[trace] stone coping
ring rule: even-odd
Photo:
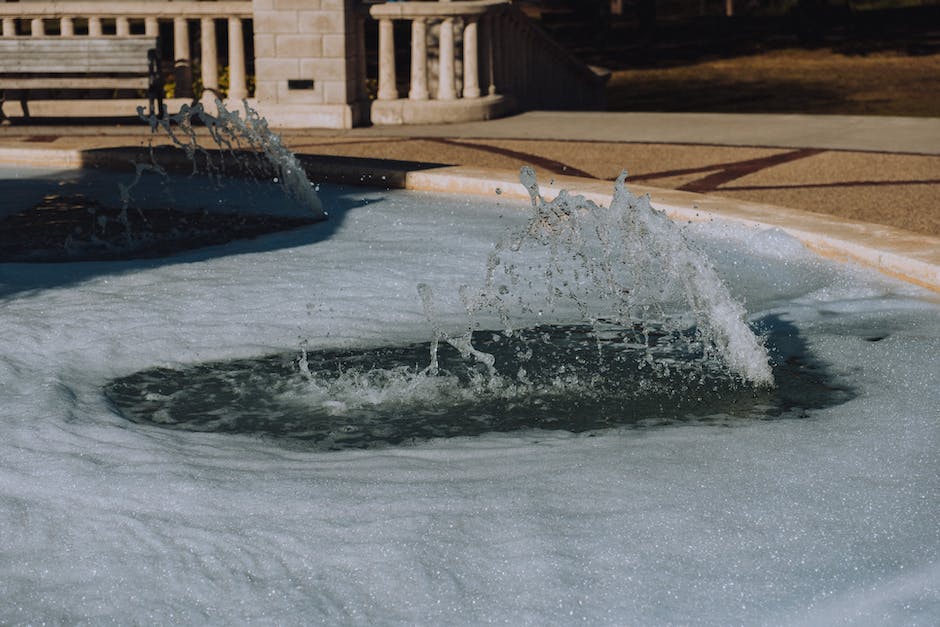
[[[776,206],[741,201],[720,197],[630,184],[626,186],[635,194],[650,194],[653,206],[677,221],[724,221],[750,228],[777,228],[796,238],[811,250],[827,258],[855,263],[936,292],[940,292],[940,238],[908,232],[888,226],[850,221],[836,217]],[[315,181],[425,191],[527,199],[529,194],[519,180],[517,171],[374,159],[344,158],[300,154],[300,158]],[[0,147],[0,164],[70,169],[88,167],[130,170],[134,158],[146,158],[144,148],[81,150]],[[612,201],[613,182],[575,177],[541,175],[540,192],[549,200],[564,188],[605,206]],[[182,151],[166,150],[160,157],[161,166],[170,167],[175,160],[180,167],[191,167]]]
[[[515,108],[515,103],[511,97],[500,95],[488,95],[476,98],[463,98],[447,100],[434,99],[420,100],[412,100],[408,98],[400,98],[392,100],[372,100],[370,117],[373,124],[378,126],[385,125],[441,124],[487,120],[505,115]],[[267,115],[267,106],[264,113]]]
[[[108,17],[120,16],[133,18],[146,17],[159,17],[163,18],[182,17],[192,18],[207,17],[252,17],[252,0],[217,0],[210,2],[195,0],[182,0],[155,2],[138,2],[130,3],[120,0],[62,0],[55,2],[18,2],[14,4],[0,3],[0,17],[28,18],[41,17],[46,18],[99,16]]]
[[[401,2],[378,4],[369,7],[369,12],[374,18],[407,19],[465,16],[477,16],[487,13],[492,7],[510,5],[509,0],[476,0],[472,2],[456,0],[458,1],[438,2],[433,3],[425,2]]]

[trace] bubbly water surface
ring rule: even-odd
[[[775,415],[792,410],[798,396],[802,408],[819,405],[822,396],[805,376],[800,394],[771,392],[773,377],[766,348],[745,323],[743,308],[734,300],[706,257],[695,249],[678,227],[625,189],[621,175],[610,208],[564,193],[550,203],[541,198],[533,169],[523,167],[521,181],[531,192],[532,210],[528,223],[499,240],[490,254],[480,288],[462,284],[458,292],[469,316],[468,330],[456,336],[440,327],[432,288],[423,282],[416,286],[429,321],[430,344],[341,353],[303,353],[292,368],[285,356],[205,364],[181,370],[158,368],[114,381],[105,392],[118,409],[131,420],[194,430],[290,435],[329,449],[403,443],[410,440],[532,428],[564,429],[577,432],[604,427],[725,414],[744,416]],[[487,332],[473,331],[481,314],[496,312],[503,328]],[[534,316],[544,323],[520,330],[517,325]],[[442,343],[457,354],[441,351]]]
[[[842,395],[778,420],[691,420],[641,428],[613,426],[576,433],[527,422],[520,429],[327,452],[249,433],[200,433],[129,421],[114,409],[108,386],[165,369],[201,385],[200,366],[257,364],[260,356],[275,355],[289,385],[305,379],[301,359],[312,376],[323,361],[388,347],[404,362],[427,350],[429,321],[416,285],[423,282],[433,295],[436,330],[459,339],[469,321],[458,285],[479,285],[495,243],[528,223],[526,209],[500,199],[478,200],[328,187],[321,194],[332,220],[300,229],[156,259],[56,264],[0,263],[0,623],[483,623],[930,624],[940,613],[940,389],[940,307],[932,295],[855,269],[823,262],[782,233],[690,225],[683,230],[745,307],[747,322],[765,338],[780,390],[782,362],[793,379],[812,377]],[[503,330],[498,310],[475,316],[482,329]],[[47,177],[2,182],[10,189],[38,188]],[[277,397],[277,376],[260,385]],[[438,368],[452,368],[443,354]]]

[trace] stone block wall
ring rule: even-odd
[[[315,106],[326,107],[319,112],[325,115],[331,110],[356,103],[358,92],[359,53],[357,15],[354,0],[252,0],[254,17],[256,97],[262,112],[272,111],[277,118],[277,109],[299,113],[299,106],[307,105],[309,113],[316,116]],[[355,118],[355,110],[348,114]]]

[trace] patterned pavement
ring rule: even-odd
[[[283,133],[286,144],[300,154],[377,158],[507,169],[532,164],[543,176],[566,175],[612,181],[624,168],[628,170],[628,182],[757,202],[891,226],[918,233],[940,236],[940,118],[852,118],[845,116],[763,116],[674,114],[532,113],[488,122],[428,127],[372,127],[348,131],[290,130]],[[52,124],[29,126],[15,125],[0,126],[0,150],[59,149],[145,148],[152,140],[148,129],[137,124],[64,126]]]

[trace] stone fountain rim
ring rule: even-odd
[[[687,222],[721,221],[752,229],[776,228],[794,237],[809,249],[826,258],[868,267],[884,274],[940,293],[940,238],[886,226],[773,205],[750,202],[724,197],[631,184],[628,178],[627,187],[633,194],[650,196],[653,207],[664,212],[674,221]],[[341,158],[326,156],[298,155],[314,181],[443,193],[468,194],[493,198],[529,199],[528,190],[519,182],[519,170],[421,164],[377,159]],[[0,148],[0,164],[40,167],[127,169],[140,151],[123,148],[84,150],[40,148]],[[612,181],[540,173],[540,193],[547,199],[552,199],[563,189],[581,195],[598,204],[609,205],[613,194]],[[181,161],[186,158],[181,151],[176,151]]]

